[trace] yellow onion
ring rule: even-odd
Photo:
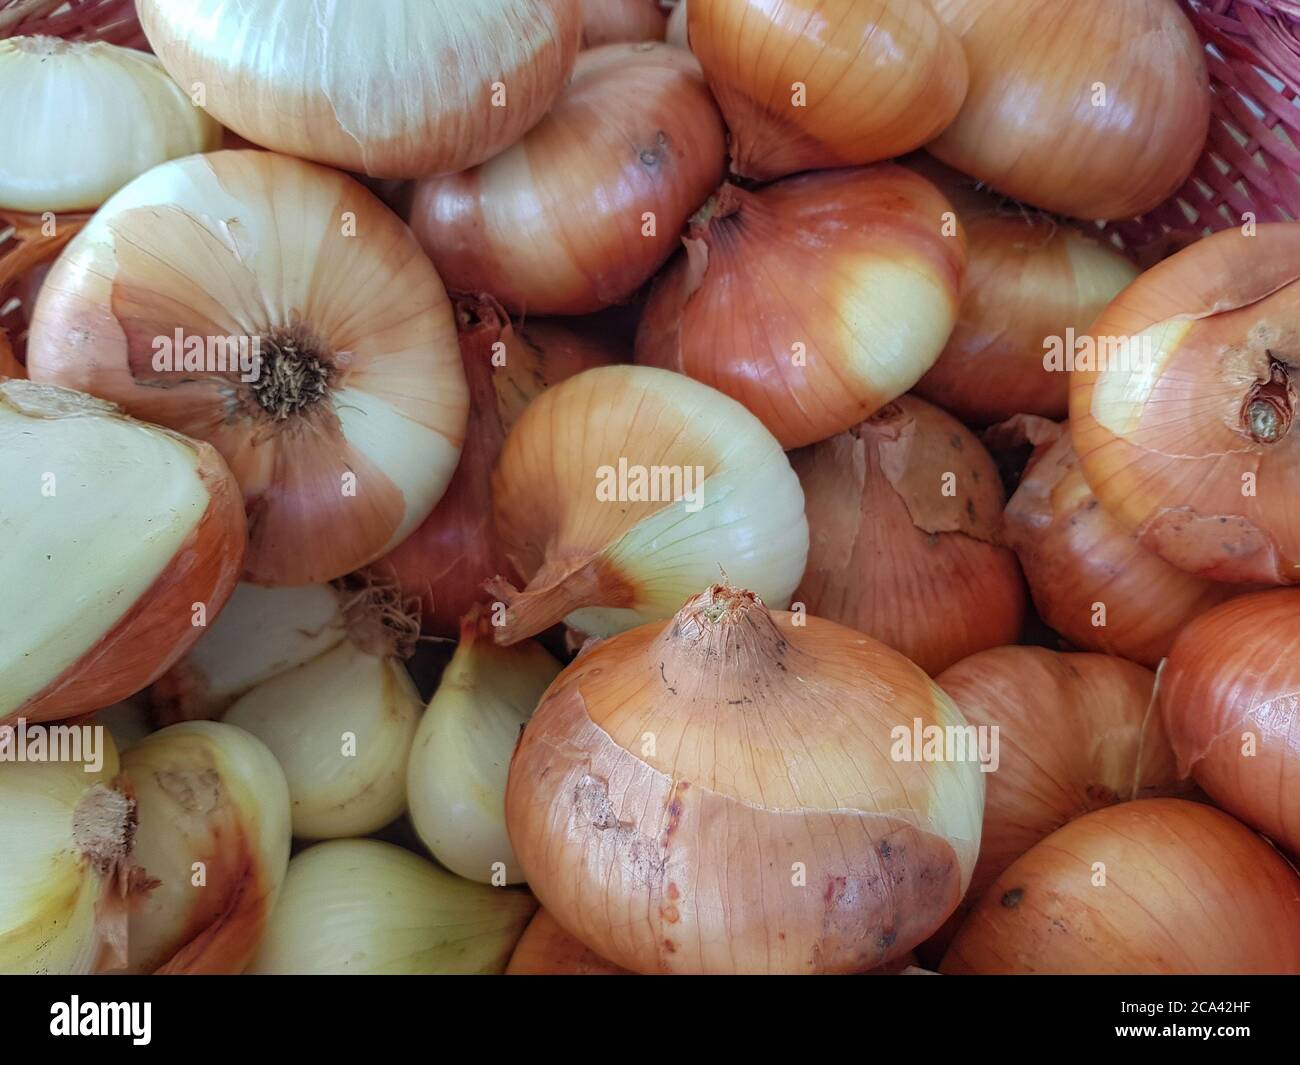
[[[1205,974],[1300,974],[1300,877],[1266,842],[1231,817],[1208,806],[1177,799],[1159,798],[1119,804],[1074,820],[1028,851],[996,879],[959,933],[941,966],[943,973],[1200,975]]]
[[[1297,651],[1300,647],[1300,589],[1280,589],[1239,597],[1210,611],[1188,625],[1175,642],[1161,676],[1160,700],[1182,775],[1190,775],[1222,807],[1272,838],[1294,855],[1300,855],[1300,683]]]
[[[200,103],[224,125],[264,147],[375,176],[406,179],[473,166],[513,143],[546,112],[569,74],[579,42],[579,0],[385,0],[381,4],[319,3],[314,0],[279,0],[272,19],[258,0],[138,0],[139,19],[154,52],[182,88],[201,87]]]
[[[907,953],[944,921],[965,891],[978,851],[985,782],[974,759],[923,760],[924,751],[908,752],[914,731],[966,727],[956,706],[914,664],[868,637],[814,617],[769,611],[753,594],[719,584],[689,600],[674,619],[641,627],[592,646],[556,679],[527,726],[512,762],[506,800],[510,838],[532,891],[561,926],[612,963],[642,973],[826,973],[866,971]]]
[[[521,730],[546,689],[563,667],[537,643],[528,640],[506,648],[495,645],[488,612],[477,610],[463,619],[457,650],[444,670],[437,690],[421,718],[410,751],[405,780],[411,822],[423,842],[442,865],[465,878],[499,886],[524,880],[506,833],[504,801],[509,763]]]
[[[93,210],[127,182],[162,161],[218,148],[222,129],[169,77],[154,55],[104,42],[21,36],[0,41],[0,99],[5,100],[6,120],[0,128],[0,208],[36,213]]]
[[[263,584],[302,584],[336,579],[390,550],[423,520],[444,491],[460,454],[468,397],[457,347],[451,305],[436,274],[405,226],[369,193],[341,173],[264,151],[241,151],[187,157],[154,168],[115,195],[68,246],[43,285],[28,343],[28,370],[33,379],[72,386],[119,402],[127,412],[209,442],[227,459],[243,491],[251,538],[244,577]],[[193,361],[176,370],[170,357]]]
[[[0,723],[21,717],[31,721],[65,718],[96,710],[135,693],[169,668],[201,634],[235,587],[247,536],[236,483],[216,452],[209,446],[124,416],[112,404],[69,390],[17,380],[0,380],[0,527],[6,531],[0,557],[0,586],[8,600],[0,619]]]
[[[665,40],[668,17],[658,0],[581,0],[583,47],[590,48],[612,43]]]
[[[809,563],[793,599],[813,614],[862,631],[900,652],[933,675],[974,652],[1018,640],[1024,616],[1024,589],[1014,554],[999,542],[1003,495],[997,467],[978,440],[956,420],[919,399],[904,395],[849,431],[793,454],[790,459],[803,487],[810,530]]]
[[[964,235],[956,222],[944,228],[950,204],[930,183],[901,167],[885,166],[802,175],[753,192],[728,184],[694,217],[684,250],[657,279],[637,334],[636,361],[685,373],[734,397],[755,413],[787,449],[812,443],[846,430],[912,387],[939,355],[955,323],[966,263]]]
[[[19,742],[16,731],[0,725],[0,914],[0,972],[7,974],[78,974],[119,964],[125,958],[128,908],[148,886],[148,878],[135,865],[132,851],[138,810],[129,788],[118,779],[119,755],[111,737],[101,728],[92,748],[69,734],[73,752],[82,757],[56,760],[17,760]]]
[[[674,614],[691,591],[716,579],[720,568],[777,607],[787,605],[807,562],[808,530],[799,483],[777,441],[737,402],[684,376],[652,368],[619,366],[588,370],[543,393],[526,410],[509,435],[493,478],[496,526],[508,558],[527,583],[521,592],[499,580],[489,589],[510,606],[496,631],[497,642],[514,643],[563,620],[581,632],[604,636]]]
[[[1160,205],[1184,183],[1201,153],[1209,127],[1210,97],[1205,57],[1200,39],[1175,0],[1091,0],[1087,3],[1062,3],[1058,0],[932,0],[935,11],[961,39],[970,67],[970,89],[955,120],[927,148],[940,159],[1003,193],[1047,210],[1086,219],[1130,218]]]
[[[502,972],[518,939],[536,908],[536,902],[524,891],[488,887],[461,879],[396,846],[372,840],[353,839],[320,843],[294,856],[266,936],[248,972],[260,974],[300,975],[497,974]]]
[[[1083,477],[1068,432],[1036,456],[1004,511],[1004,539],[1018,553],[1037,611],[1044,621],[1078,648],[1118,655],[1154,669],[1167,654],[1178,632],[1194,618],[1241,591],[1240,587],[1202,579],[1175,567],[1141,546],[1100,504]]]
[[[135,972],[235,974],[244,969],[258,945],[285,874],[290,847],[290,804],[284,775],[271,752],[256,738],[233,725],[193,720],[162,729],[131,747],[122,757],[122,771],[136,791],[139,824],[135,846],[136,860],[158,884],[131,914],[129,929],[129,970]]]
[[[539,909],[522,935],[505,971],[506,975],[631,975],[628,971],[604,960],[563,929],[545,909]]]
[[[634,294],[672,253],[684,223],[723,178],[725,150],[723,124],[692,56],[662,43],[645,42],[593,48],[580,55],[571,81],[550,113],[518,143],[478,168],[417,183],[411,213],[411,225],[450,290],[467,294],[490,293],[514,314],[580,314],[621,302]]]
[[[763,181],[806,170],[865,164],[901,155],[928,142],[955,118],[967,92],[968,66],[959,41],[936,15],[929,0],[692,0],[688,15],[690,42],[731,130],[734,173]]]
[[[484,598],[483,583],[499,574],[515,579],[492,525],[491,474],[506,435],[528,402],[544,389],[584,369],[621,361],[612,343],[587,337],[559,322],[538,319],[516,328],[496,302],[488,298],[457,304],[461,352],[471,395],[470,416],[460,461],[446,493],[424,522],[393,551],[373,565],[376,572],[395,578],[405,594],[419,598],[424,631],[451,638],[459,633],[459,619]]]
[[[1300,583],[1300,432],[1293,431],[1300,364],[1300,223],[1262,225],[1256,230],[1229,229],[1198,242],[1147,271],[1116,298],[1091,327],[1094,346],[1107,348],[1091,367],[1077,365],[1071,380],[1071,432],[1083,473],[1102,505],[1136,536],[1139,545],[1189,573],[1217,581],[1263,584]]]

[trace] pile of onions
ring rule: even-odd
[[[645,367],[614,366],[588,370],[548,390],[527,407],[507,439],[493,477],[494,520],[507,556],[527,583],[521,592],[500,580],[489,589],[510,607],[496,633],[497,642],[514,643],[564,620],[580,631],[603,637],[672,614],[688,596],[717,577],[720,568],[776,606],[786,606],[808,559],[808,531],[802,489],[780,445],[741,404],[682,375]]]
[[[1139,215],[1162,203],[1183,184],[1201,153],[1209,128],[1210,96],[1204,50],[1194,28],[1174,0],[1091,0],[1087,3],[1063,3],[1058,0],[930,0],[938,14],[961,39],[970,68],[969,92],[955,120],[927,147],[936,157],[1005,194],[1051,211],[1086,219],[1119,219]]]
[[[668,15],[658,0],[580,0],[582,16],[582,39],[585,49],[613,43],[664,40],[667,31]]]
[[[1019,557],[1038,612],[1044,621],[1078,648],[1122,656],[1154,669],[1167,654],[1177,634],[1189,621],[1241,591],[1239,587],[1206,580],[1176,568],[1144,548],[1100,504],[1083,477],[1068,432],[1036,456],[1004,511],[1003,536]]]
[[[111,738],[104,732],[93,752],[81,744],[81,759],[18,761],[11,751],[0,769],[0,964],[4,974],[82,974],[125,962],[128,906],[148,887],[148,879],[132,862],[137,810],[129,788],[118,777],[119,755]],[[17,744],[13,733],[5,743]]]
[[[0,723],[21,717],[33,722],[70,717],[99,709],[128,696],[157,678],[195,642],[235,587],[247,539],[238,486],[212,447],[124,416],[112,404],[76,392],[14,379],[0,381],[0,524],[7,531],[0,555],[0,583],[10,604],[0,614]]]
[[[580,36],[579,0],[389,0],[377,5],[280,0],[273,20],[256,0],[138,0],[139,19],[154,52],[181,86],[202,86],[201,104],[224,125],[258,145],[346,169],[386,178],[410,178],[471,167],[512,144],[547,112],[571,71]]]
[[[753,192],[726,184],[693,219],[685,250],[657,279],[637,336],[636,361],[684,372],[743,402],[787,448],[810,444],[846,430],[912,387],[934,363],[954,327],[966,266],[965,240],[960,225],[943,226],[951,205],[928,181],[901,167],[886,163],[876,167],[802,175]]]
[[[1185,571],[1216,581],[1263,584],[1300,583],[1300,432],[1293,432],[1300,372],[1300,223],[1260,225],[1253,235],[1232,228],[1200,241],[1145,272],[1104,311],[1092,328],[1094,338],[1115,338],[1103,363],[1071,374],[1071,432],[1084,476],[1103,506],[1137,537],[1139,545]]]
[[[0,128],[0,207],[32,213],[93,210],[133,178],[163,161],[220,147],[221,128],[170,78],[154,55],[99,41],[68,41],[52,37],[15,37],[0,41],[0,98],[6,102],[6,120]]]
[[[943,411],[905,395],[849,431],[793,454],[790,459],[803,487],[810,534],[808,566],[793,598],[812,614],[860,630],[898,651],[933,675],[974,652],[1018,640],[1023,620],[1025,596],[1016,557],[999,542],[1003,495],[996,464],[972,433]]]
[[[543,121],[518,143],[478,168],[421,181],[415,189],[410,224],[450,290],[461,293],[489,292],[516,314],[583,314],[626,300],[648,280],[673,251],[684,223],[723,178],[725,150],[723,124],[694,59],[686,52],[662,43],[609,45],[582,53],[564,93]]]
[[[212,443],[226,458],[242,489],[250,526],[245,578],[261,584],[300,584],[332,580],[382,556],[421,522],[445,490],[460,453],[468,403],[451,305],[434,270],[405,226],[363,187],[327,168],[262,151],[224,151],[165,163],[132,182],[109,201],[64,251],[43,284],[28,344],[27,363],[31,379],[70,386],[116,401],[129,413]]]
[[[1300,589],[1280,589],[1239,597],[1198,618],[1178,636],[1162,674],[1160,700],[1182,775],[1190,774],[1216,802],[1296,855],[1300,855],[1300,639]]]
[[[139,810],[134,859],[157,884],[132,912],[129,925],[129,972],[236,974],[244,970],[264,931],[287,867],[290,842],[290,801],[284,775],[271,752],[257,739],[235,726],[196,720],[170,726],[133,745],[122,757],[122,772],[134,789]]]
[[[718,584],[691,599],[670,622],[649,624],[597,644],[576,659],[551,686],[525,730],[512,762],[506,800],[510,838],[533,892],[561,926],[612,963],[642,973],[828,973],[865,971],[907,953],[942,923],[965,892],[978,850],[985,782],[975,760],[927,761],[900,748],[899,732],[965,726],[957,708],[916,665],[866,636],[816,618],[769,611],[753,594]]]
[[[458,645],[422,718],[412,744],[404,781],[411,822],[423,842],[442,865],[465,878],[499,886],[524,880],[510,845],[505,823],[504,801],[509,763],[521,731],[542,695],[561,670],[561,665],[533,640],[501,648],[494,643],[488,612],[477,610],[463,620]]]
[[[505,971],[506,975],[629,975],[628,971],[606,961],[564,930],[545,909],[539,909],[520,939]]]
[[[1178,799],[1149,799],[1107,807],[1071,822],[1026,853],[996,879],[957,936],[940,969],[945,973],[1198,975],[1207,974],[1300,974],[1300,877],[1271,846],[1231,817],[1211,807]]]
[[[922,145],[942,131],[957,114],[967,93],[968,70],[960,42],[936,15],[929,0],[721,0],[692,0],[688,15],[690,42],[730,128],[734,172],[744,177],[767,181],[800,171],[864,164],[898,156]]]
[[[512,950],[537,906],[526,892],[488,887],[459,878],[396,846],[372,840],[352,839],[320,843],[294,856],[264,939],[248,971],[255,974],[304,975],[343,974],[351,975],[496,974],[503,972]]]
[[[459,619],[484,598],[483,583],[497,575],[515,578],[492,524],[491,474],[506,436],[526,405],[543,390],[583,370],[622,361],[614,344],[586,337],[558,321],[538,320],[516,328],[496,302],[486,298],[457,304],[460,346],[471,397],[469,422],[460,461],[444,496],[423,523],[396,548],[372,567],[376,572],[395,579],[406,595],[420,598],[423,630],[448,638],[459,633]]]

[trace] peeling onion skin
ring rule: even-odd
[[[1300,856],[1300,694],[1300,589],[1279,589],[1238,597],[1195,620],[1178,636],[1161,675],[1160,700],[1182,774],[1189,774],[1219,805],[1274,840],[1294,856]]]
[[[539,909],[520,939],[505,971],[505,975],[537,976],[543,975],[632,975],[629,971],[606,961],[562,928],[545,909]]]
[[[895,761],[890,752],[893,726],[962,724],[955,706],[914,664],[869,638],[821,619],[768,611],[752,594],[719,585],[691,599],[673,621],[646,625],[590,647],[555,680],[525,730],[511,766],[505,806],[511,841],[534,893],[560,926],[614,964],[642,973],[830,973],[867,971],[906,953],[941,924],[962,896],[978,851],[984,784],[976,762]]]
[[[0,523],[16,529],[0,560],[0,586],[17,598],[25,586],[41,601],[33,608],[11,603],[0,615],[0,724],[64,719],[97,710],[132,695],[168,670],[205,631],[195,621],[197,604],[213,619],[236,586],[246,544],[246,530],[237,483],[213,447],[127,417],[111,404],[77,392],[16,380],[0,380],[0,478],[7,488],[0,498]],[[38,505],[36,513],[23,505],[24,489]],[[103,545],[122,537],[121,548],[110,555]],[[42,530],[37,513],[53,524]]]
[[[111,399],[135,416],[213,443],[240,482],[250,527],[244,579],[261,584],[307,584],[335,579],[381,557],[420,523],[449,483],[462,445],[469,402],[450,303],[436,273],[405,226],[362,186],[327,168],[263,151],[225,151],[169,162],[141,176],[113,197],[67,247],[42,286],[28,345],[28,371],[33,380],[63,384]],[[159,339],[173,339],[177,328],[187,337],[259,340],[265,364],[257,382],[240,381],[240,371],[181,373],[153,367]]]
[[[1071,435],[1087,482],[1107,510],[1136,535],[1139,545],[1191,574],[1223,582],[1264,585],[1300,582],[1300,512],[1293,503],[1300,494],[1300,432],[1294,427],[1300,374],[1300,223],[1260,225],[1254,237],[1232,228],[1200,241],[1147,271],[1113,301],[1092,326],[1093,337],[1120,339],[1138,358],[1110,358],[1105,369],[1077,370],[1071,375]]]
[[[731,132],[732,171],[742,177],[767,181],[801,171],[860,165],[899,156],[930,141],[957,115],[968,88],[967,61],[959,41],[937,16],[928,0],[692,0],[687,16],[691,48],[699,59]],[[803,102],[795,101],[795,83],[805,86]]]
[[[637,333],[636,362],[685,373],[741,401],[789,449],[824,440],[853,426],[914,386],[943,350],[956,320],[966,268],[966,238],[960,226],[944,237],[944,220],[952,206],[931,183],[900,166],[885,165],[800,175],[752,192],[727,184],[693,220],[685,249],[656,280]]]
[[[933,676],[972,653],[1019,640],[1025,604],[1023,581],[1014,554],[1000,543],[1002,488],[995,463],[976,438],[955,419],[919,399],[904,395],[849,431],[792,454],[791,462],[803,485],[811,535],[808,566],[793,598],[812,614],[864,632],[906,656]],[[945,495],[949,474],[953,494]]]
[[[320,4],[314,0],[279,0],[272,20],[259,0],[139,0],[139,19],[153,50],[181,87],[203,83],[205,108],[224,125],[258,145],[340,168],[386,178],[413,178],[472,167],[513,144],[546,113],[571,71],[580,38],[579,0],[385,0],[380,4]],[[505,106],[493,103],[497,85],[505,86]]]
[[[1074,820],[1023,855],[993,883],[961,930],[940,967],[944,974],[1199,975],[1300,973],[1300,877],[1268,843],[1228,815],[1209,806],[1177,799],[1161,798],[1118,804]],[[1106,887],[1094,886],[1095,863],[1105,863]]]
[[[657,0],[581,0],[583,48],[592,48],[607,44],[644,41],[664,41],[667,29],[668,17]]]
[[[1242,591],[1239,586],[1206,580],[1179,569],[1143,547],[1101,505],[1085,481],[1068,432],[1037,454],[1005,510],[1003,528],[1005,541],[1018,553],[1038,614],[1076,648],[1124,657],[1154,670],[1168,653],[1180,631],[1193,619]]]
[[[572,80],[545,119],[512,147],[478,168],[417,183],[411,211],[411,226],[451,291],[466,294],[490,293],[513,314],[586,314],[631,298],[674,251],[681,228],[722,179],[725,168],[724,126],[693,57],[681,50],[656,41],[591,48],[579,57]],[[654,214],[654,234],[646,235],[646,213]]]
[[[926,148],[939,159],[1005,194],[1050,211],[1083,219],[1125,219],[1144,213],[1168,199],[1186,181],[1202,151],[1209,130],[1210,94],[1203,46],[1191,24],[1174,0],[1093,0],[1087,3],[1063,3],[1059,0],[932,0],[936,13],[961,40],[970,68],[969,92],[955,120]],[[1099,84],[1105,88],[1105,104],[1094,105]]]

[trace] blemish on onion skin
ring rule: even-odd
[[[676,953],[676,946],[674,942],[668,939],[663,939],[663,948],[670,954]]]
[[[664,921],[670,924],[677,923],[680,919],[680,912],[676,906],[671,904],[665,907],[661,907],[660,914]]]
[[[675,882],[670,881],[667,888],[666,894],[669,899],[673,901],[679,900],[681,896],[680,891]]]
[[[1008,891],[1001,897],[1001,905],[1005,908],[1013,909],[1017,907],[1021,901],[1024,895],[1024,889],[1020,888],[1016,888]]]

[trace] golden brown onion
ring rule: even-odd
[[[1201,974],[1300,974],[1300,877],[1264,840],[1228,815],[1205,805],[1174,799],[1149,799],[1101,809],[1069,823],[1022,856],[993,883],[957,936],[941,967],[943,973],[1196,975]]]
[[[1051,211],[1086,219],[1130,218],[1161,204],[1183,184],[1201,153],[1209,129],[1210,93],[1202,43],[1175,0],[1089,0],[1085,3],[1063,3],[1059,0],[932,0],[935,11],[961,39],[970,67],[970,89],[956,119],[927,148],[938,158],[1006,194]]]
[[[580,0],[583,48],[592,48],[606,44],[658,40],[665,40],[668,17],[658,0]]]
[[[638,331],[636,361],[685,373],[734,397],[756,414],[787,449],[823,440],[854,425],[913,386],[941,352],[955,322],[966,265],[965,238],[959,225],[944,226],[951,205],[928,181],[897,165],[800,175],[753,192],[728,184],[694,218],[685,251],[658,277]]]
[[[1003,495],[996,465],[977,439],[956,420],[921,400],[904,395],[849,431],[793,454],[790,459],[803,487],[810,530],[809,563],[793,599],[813,614],[862,631],[905,655],[933,676],[973,652],[1018,640],[1026,601],[1016,557],[999,542]]]
[[[1300,376],[1300,223],[1227,230],[1202,240],[1152,268],[1120,294],[1094,323],[1090,340],[1097,353],[1090,367],[1077,362],[1071,381],[1071,432],[1083,473],[1102,505],[1136,536],[1139,545],[1189,573],[1217,581],[1264,584],[1300,583],[1300,431],[1294,428]]]

